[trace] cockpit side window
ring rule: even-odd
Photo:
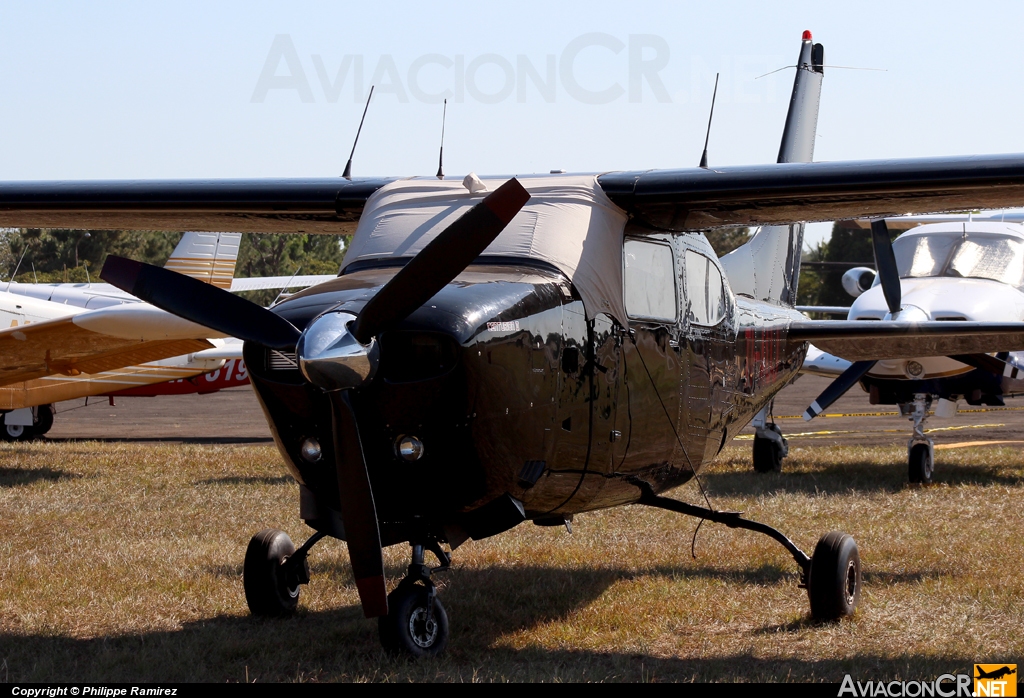
[[[669,245],[645,240],[626,239],[624,246],[624,263],[623,275],[625,308],[630,318],[655,320],[674,323],[678,315],[673,252]]]
[[[726,295],[720,270],[709,258],[691,250],[686,250],[684,260],[685,290],[685,315],[689,322],[697,325],[712,326],[722,321],[726,314]]]

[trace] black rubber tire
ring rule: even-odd
[[[449,626],[446,612],[435,592],[433,604],[433,626],[426,626],[426,616],[428,593],[427,588],[418,584],[402,583],[388,595],[388,614],[378,618],[379,635],[382,645],[387,652],[394,655],[403,655],[415,658],[439,655],[447,645],[449,633]]]
[[[915,444],[910,450],[908,460],[908,478],[910,483],[914,483],[927,484],[931,482],[933,470],[934,469],[930,454],[930,450],[926,444]]]
[[[265,529],[251,538],[246,552],[243,570],[243,583],[247,605],[253,615],[267,617],[282,617],[292,614],[296,610],[299,598],[300,585],[295,581],[290,584],[284,572],[283,564],[296,550],[291,538],[285,532],[275,529]]]
[[[40,405],[37,409],[37,420],[33,426],[34,435],[39,436],[46,434],[53,427],[55,410],[52,404]]]
[[[850,535],[836,531],[825,534],[818,542],[812,557],[807,583],[812,617],[820,621],[832,621],[853,615],[859,600],[861,585],[861,568],[859,554],[855,541]]]
[[[781,471],[782,467],[782,457],[780,447],[771,439],[755,437],[753,445],[753,466],[755,471],[760,473],[775,472]]]

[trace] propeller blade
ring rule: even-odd
[[[365,306],[352,327],[352,333],[363,345],[390,326],[403,320],[441,290],[471,264],[502,231],[531,197],[517,179],[511,179],[495,190],[444,230],[394,276]]]
[[[872,222],[871,226],[873,251],[881,285],[890,312],[893,316],[901,310],[901,288],[899,274],[888,229],[884,219]]]
[[[369,618],[387,615],[388,607],[380,534],[373,495],[355,416],[347,389],[329,393],[334,421],[334,443],[336,454],[336,467],[343,521],[352,569],[365,616]]]
[[[870,370],[877,361],[859,361],[854,363],[832,382],[804,412],[803,417],[805,421],[809,421],[825,410],[841,397]]]
[[[258,305],[212,285],[173,271],[109,254],[100,275],[103,280],[165,311],[231,336],[282,351],[293,351],[300,334],[294,326],[282,317]]]

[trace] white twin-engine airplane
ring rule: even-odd
[[[849,270],[843,277],[844,288],[856,299],[848,311],[848,321],[897,321],[911,325],[931,321],[988,322],[1018,322],[1024,320],[1024,226],[996,213],[981,220],[974,216],[952,217],[913,216],[870,223],[875,237],[890,225],[895,228],[919,224],[892,242],[892,258],[888,264],[875,245],[879,274],[864,266]],[[858,382],[869,395],[870,404],[898,405],[901,415],[913,421],[913,433],[907,447],[910,482],[930,482],[934,465],[932,439],[925,434],[924,425],[933,406],[936,417],[953,417],[959,400],[971,405],[1003,405],[1003,397],[1024,393],[1024,352],[1005,352],[997,354],[958,354],[888,360],[851,362],[820,351],[809,351],[802,371],[837,378],[805,412],[805,420],[813,419]]]
[[[108,284],[29,284],[12,282],[0,285],[0,399],[0,437],[9,440],[25,439],[48,431],[54,420],[53,402],[130,389],[197,376],[220,368],[229,360],[241,361],[241,343],[218,339],[222,336],[144,303]],[[222,288],[231,288],[241,234],[187,232],[167,261],[166,267]]]

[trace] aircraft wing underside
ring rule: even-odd
[[[0,386],[57,374],[72,376],[113,370],[126,366],[142,364],[209,349],[215,346],[205,338],[223,336],[144,304],[131,304],[81,313],[73,316],[21,325],[0,330],[0,355],[4,356],[0,369]]]
[[[1024,154],[820,163],[792,163],[734,167],[616,172],[597,175],[604,192],[638,221],[658,229],[686,231],[720,226],[774,224],[988,208],[1003,208],[1024,205]],[[341,179],[303,179],[0,182],[0,226],[90,229],[139,229],[346,234],[353,231],[368,197],[396,178]]]
[[[791,323],[787,339],[791,342],[812,342],[818,349],[850,361],[863,361],[986,353],[1004,351],[1018,351],[1024,349],[1024,323],[1002,323],[941,321],[912,324],[902,322],[866,321],[808,321]]]

